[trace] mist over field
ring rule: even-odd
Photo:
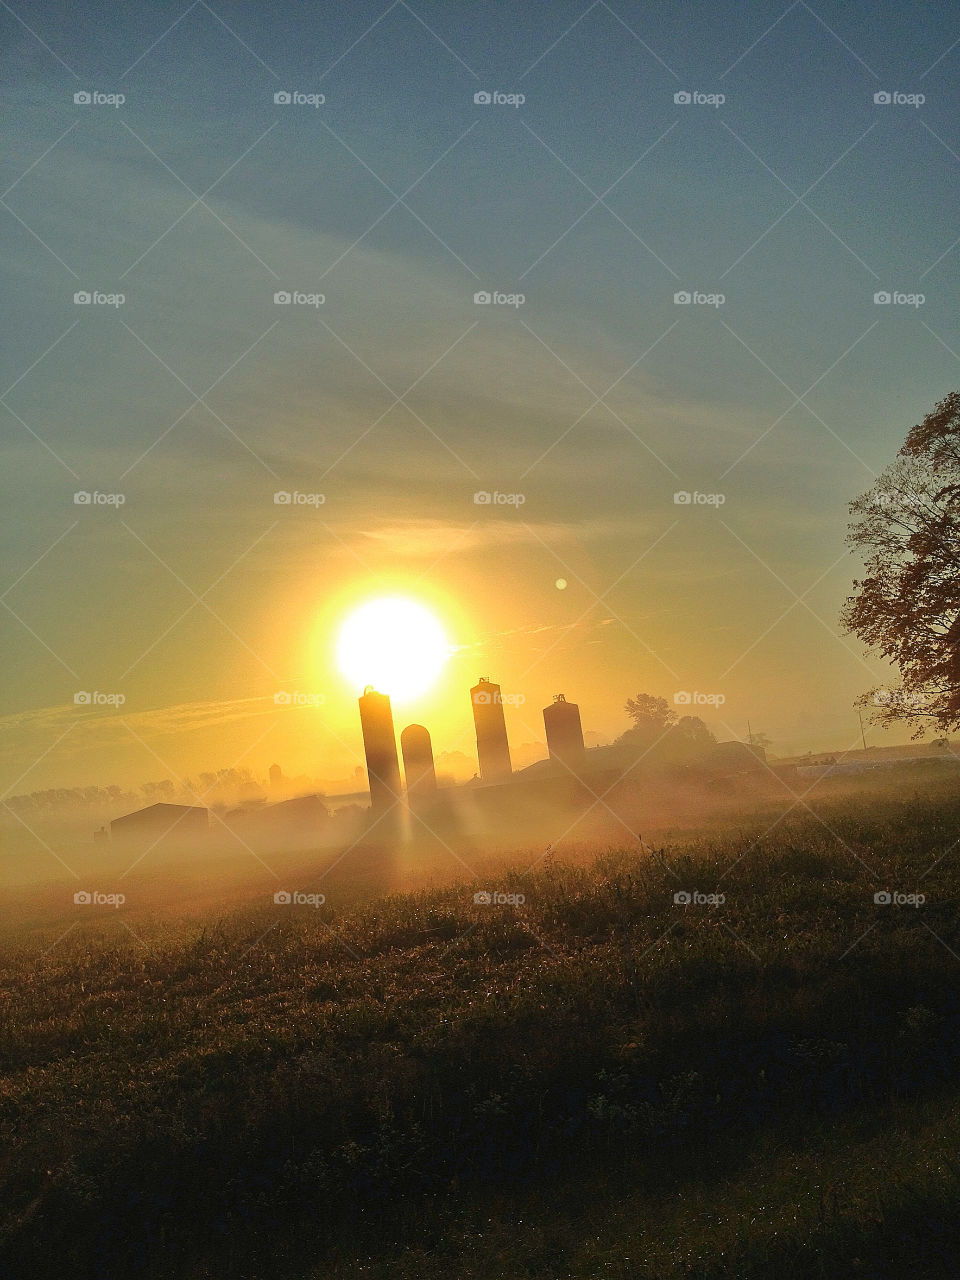
[[[814,764],[795,793],[737,776],[674,790],[660,783],[662,829],[629,844],[601,827],[554,849],[473,841],[366,844],[342,862],[323,849],[268,855],[286,890],[228,848],[150,855],[150,867],[120,875],[117,856],[63,840],[56,850],[79,861],[87,885],[107,885],[102,902],[65,903],[73,881],[21,882],[9,891],[0,948],[6,1142],[17,1158],[7,1164],[0,1275],[290,1276],[769,1275],[864,1269],[870,1274],[948,1275],[957,1249],[951,1094],[960,1042],[955,974],[944,958],[960,947],[956,916],[957,759],[940,753],[848,771]],[[618,817],[634,816],[641,788],[622,796]]]

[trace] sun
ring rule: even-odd
[[[337,659],[340,672],[361,692],[368,684],[399,702],[410,701],[425,692],[435,683],[453,650],[439,620],[423,605],[404,597],[385,597],[372,600],[354,610],[342,624],[337,643]]]

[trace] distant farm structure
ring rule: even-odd
[[[518,770],[513,769],[504,708],[518,701],[486,675],[469,690],[479,770],[470,781],[454,784],[451,779],[438,779],[429,729],[421,724],[407,724],[399,734],[399,752],[390,696],[368,685],[358,701],[367,788],[349,795],[294,794],[278,763],[271,766],[265,796],[248,798],[232,809],[159,802],[117,818],[95,833],[95,841],[144,848],[198,848],[227,837],[248,848],[305,849],[373,841],[389,845],[428,835],[441,842],[455,835],[509,834],[528,837],[601,806],[612,814],[608,794],[614,802],[645,752],[623,739],[609,746],[586,749],[579,706],[560,692],[541,710],[548,757]],[[761,748],[736,741],[717,743],[701,722],[695,721],[703,738],[695,748],[697,766],[705,776],[771,772]]]

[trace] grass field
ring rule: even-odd
[[[243,907],[214,920],[137,926],[143,945],[106,912],[80,933],[5,940],[0,957],[1,1277],[34,1277],[433,1278],[955,1276],[960,1268],[960,923],[960,799],[953,770],[908,765],[861,786],[823,784],[771,830],[769,813],[653,849],[611,851],[588,867],[521,856],[495,880],[387,897],[337,909]],[[926,897],[922,904],[874,902],[876,891]],[[477,905],[477,889],[524,898]]]

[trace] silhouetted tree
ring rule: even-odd
[[[635,728],[649,728],[661,731],[676,721],[676,715],[664,698],[638,692],[635,698],[628,699],[624,710],[633,722]]]
[[[639,693],[636,698],[627,700],[626,710],[635,723],[616,740],[616,746],[627,749],[653,766],[692,763],[703,757],[716,743],[715,737],[698,716],[684,716],[679,719],[664,699]]]
[[[871,690],[857,701],[873,705],[878,722],[908,721],[917,727],[914,737],[921,737],[928,722],[945,731],[960,727],[960,392],[953,392],[909,432],[895,462],[883,472],[871,490],[851,503],[852,520],[848,541],[865,555],[866,578],[854,583],[856,594],[848,599],[840,617],[845,626],[899,668],[901,688]]]
[[[715,736],[699,716],[681,716],[675,726],[676,733],[697,747],[708,748],[716,743]]]

